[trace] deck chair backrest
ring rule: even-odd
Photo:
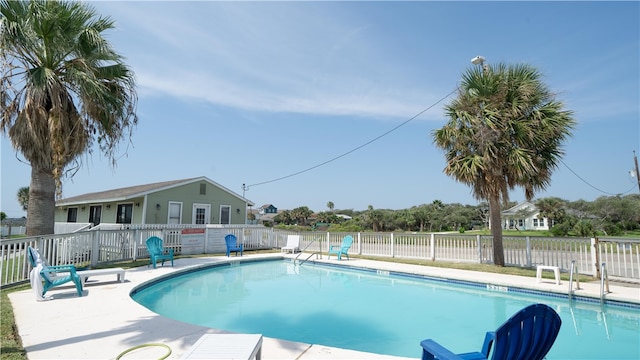
[[[237,246],[237,240],[236,236],[232,234],[229,234],[225,236],[225,241],[228,248],[236,248]]]
[[[29,261],[32,267],[35,268],[40,264],[43,270],[47,270],[50,266],[47,260],[40,254],[39,250],[28,246],[28,255]],[[61,277],[54,272],[49,272],[45,271],[40,274],[51,282],[52,282]]]
[[[351,246],[353,242],[353,237],[350,235],[348,235],[343,238],[342,246],[341,244],[341,250],[344,251],[348,251]]]
[[[544,304],[535,304],[527,307],[515,314],[496,330],[496,337],[494,346],[492,359],[496,360],[501,359],[543,359],[551,348],[558,334],[561,324],[561,320],[558,314],[551,308]]]
[[[300,237],[300,235],[288,235],[287,238],[287,242],[286,247],[295,247],[295,248],[299,247]]]
[[[38,251],[35,249],[31,247],[28,247],[27,251],[28,259],[30,264],[34,269],[37,265],[37,262],[40,256]]]
[[[164,253],[163,252],[163,243],[162,239],[156,236],[152,236],[146,240],[146,244],[149,254],[152,254],[156,255]]]

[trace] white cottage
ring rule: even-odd
[[[501,212],[502,229],[515,230],[549,230],[549,219],[540,216],[540,212],[534,204],[530,202],[523,202]]]

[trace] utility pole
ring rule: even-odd
[[[638,160],[634,149],[634,159],[635,165],[636,179],[638,183],[638,186],[640,192],[640,171],[638,165]]]

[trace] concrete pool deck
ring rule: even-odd
[[[176,259],[174,268],[167,266],[154,269],[145,266],[126,270],[124,283],[117,282],[111,276],[90,278],[85,287],[83,297],[78,297],[73,286],[54,288],[46,294],[53,297],[50,301],[37,302],[35,295],[31,289],[9,294],[22,344],[29,359],[114,359],[124,351],[141,344],[160,343],[169,346],[172,351],[169,359],[179,359],[204,333],[224,333],[224,331],[184,323],[157,315],[131,299],[129,294],[133,288],[156,277],[193,266],[229,261],[225,256]],[[317,262],[349,264],[353,266],[423,275],[456,280],[463,280],[567,294],[569,281],[563,281],[561,285],[556,285],[553,279],[544,279],[539,283],[535,277],[525,277],[359,259],[343,260],[339,262],[334,258],[328,260],[324,257]],[[342,359],[401,360],[406,358],[359,352],[320,345],[293,342],[279,339],[264,337],[262,348],[262,359],[290,359],[311,360]],[[610,285],[611,293],[605,295],[607,299],[640,304],[640,288],[636,285],[623,285],[615,283]],[[159,347],[146,347],[125,354],[122,359],[157,359],[166,353],[166,349]],[[581,289],[575,291],[576,296],[599,298],[600,282],[580,283]],[[244,255],[243,259],[268,258],[282,258],[281,254]],[[421,357],[420,344],[416,344],[414,360]],[[424,334],[425,339],[435,334]],[[290,258],[295,255],[283,255]]]

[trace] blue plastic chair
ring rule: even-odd
[[[561,320],[558,314],[549,306],[542,304],[535,304],[526,307],[515,314],[504,323],[495,331],[486,333],[485,340],[481,351],[461,354],[455,354],[431,339],[424,340],[420,343],[423,349],[422,360],[439,359],[443,360],[464,359],[488,359],[493,346],[492,360],[540,360],[549,352],[557,336],[561,326]]]
[[[236,236],[232,234],[229,234],[225,236],[226,249],[226,256],[229,257],[231,252],[235,252],[236,257],[237,255],[239,250],[241,257],[243,254],[243,244],[237,244],[237,240]]]
[[[83,293],[83,288],[82,279],[78,276],[77,271],[75,266],[71,264],[67,265],[60,265],[54,266],[48,265],[47,261],[39,254],[38,250],[31,247],[28,247],[27,251],[28,259],[32,267],[36,268],[39,262],[42,266],[40,273],[41,276],[44,281],[42,295],[44,298],[45,293],[50,289],[64,284],[68,282],[74,282],[78,296],[81,297]]]
[[[348,235],[343,238],[342,244],[339,246],[335,245],[331,245],[329,250],[328,253],[328,258],[330,258],[331,254],[333,254],[337,255],[338,260],[341,260],[341,255],[346,255],[347,259],[349,259],[349,257],[348,252],[351,246],[353,241],[353,237],[350,235]]]
[[[150,258],[148,266],[153,265],[154,270],[156,267],[156,263],[160,260],[163,267],[165,260],[170,260],[172,268],[174,265],[174,249],[163,249],[163,240],[156,236],[152,236],[146,240],[146,246],[149,253]]]

